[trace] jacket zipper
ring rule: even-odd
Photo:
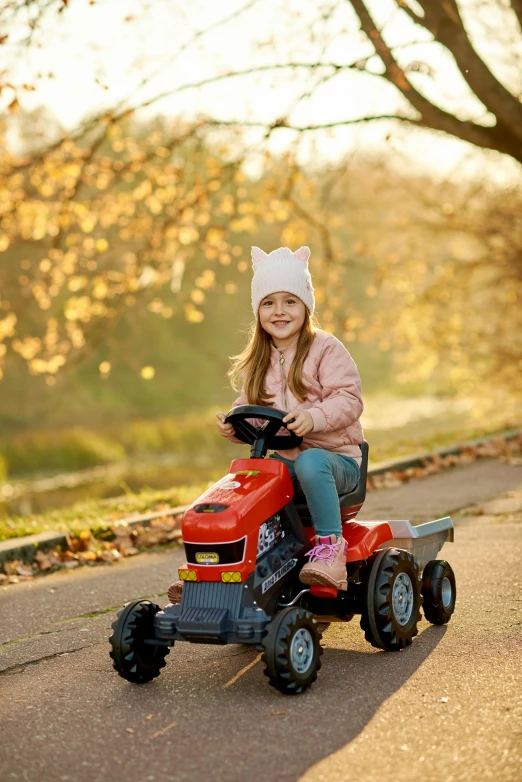
[[[280,357],[279,361],[281,369],[281,374],[283,390],[283,396],[284,408],[287,413],[288,411],[288,407],[286,397],[286,379],[284,371],[284,366],[285,360],[284,353],[280,353]]]

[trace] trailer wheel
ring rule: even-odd
[[[398,651],[411,645],[413,639],[418,633],[418,623],[421,619],[420,608],[421,601],[419,585],[420,577],[419,567],[411,553],[400,549],[389,548],[375,552],[369,563],[369,573],[365,593],[365,600],[360,624],[365,633],[365,639],[375,647],[390,651]]]
[[[448,622],[455,609],[456,595],[456,584],[454,572],[448,562],[444,560],[432,560],[427,563],[423,572],[421,592],[423,600],[423,610],[426,618],[431,624],[440,625]]]
[[[322,651],[317,623],[311,613],[301,608],[289,607],[279,611],[268,625],[266,635],[262,642],[263,655],[262,659],[265,664],[264,674],[269,678],[270,684],[284,694],[299,694],[308,689],[317,677],[317,672],[321,666],[320,658]]]

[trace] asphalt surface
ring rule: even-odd
[[[141,555],[110,567],[89,567],[0,588],[0,772],[1,780],[95,782],[106,780],[132,782],[277,781],[414,780],[520,780],[522,760],[522,701],[519,673],[522,668],[522,511],[506,511],[456,517],[455,544],[446,544],[440,556],[449,559],[457,575],[458,607],[447,627],[432,627],[424,620],[411,648],[399,653],[384,653],[367,644],[357,622],[331,624],[323,637],[323,666],[314,687],[303,696],[286,697],[269,688],[254,648],[176,644],[159,679],[138,687],[123,680],[112,670],[107,640],[115,609],[134,597],[156,597],[160,605],[183,557],[181,549]],[[407,518],[426,521],[471,504],[480,505],[503,492],[522,487],[522,466],[483,461],[370,495],[360,518]]]

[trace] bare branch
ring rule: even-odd
[[[486,127],[470,121],[464,121],[438,107],[422,95],[412,84],[395,59],[390,48],[386,43],[362,0],[349,0],[359,18],[363,30],[373,44],[385,67],[383,77],[395,86],[421,115],[421,125],[433,129],[443,131],[482,148],[496,149],[512,156],[522,163],[522,145],[515,143],[513,137],[504,126]]]
[[[511,7],[516,15],[522,32],[522,0],[510,0],[511,4]]]
[[[496,116],[499,124],[503,124],[506,131],[522,142],[522,105],[493,74],[474,49],[466,32],[455,0],[445,0],[439,3],[434,3],[429,0],[418,0],[425,12],[425,27],[434,35],[435,39],[441,43],[451,52],[462,75],[474,93],[490,112]]]
[[[142,80],[132,92],[136,92],[145,86],[156,76],[160,73],[164,72],[166,67],[176,61],[181,55],[202,38],[209,33],[212,32],[248,11],[260,1],[258,0],[251,0],[243,6],[209,26],[195,32],[193,36],[187,41],[169,58],[167,62],[162,62],[160,66],[152,73],[143,78]],[[119,107],[123,106],[128,101],[127,97],[120,102]]]
[[[377,120],[395,120],[419,126],[424,124],[418,119],[404,115],[392,114],[386,114],[384,115],[373,115],[350,119],[304,126],[292,125],[284,118],[277,119],[272,124],[260,122],[237,120],[221,120],[208,118],[204,120],[204,125],[230,126],[253,127],[264,128],[268,127],[272,130],[280,128],[300,132],[328,129],[369,122]]]
[[[415,13],[408,5],[407,0],[395,0],[400,8],[417,24],[424,26],[424,22],[425,22],[424,18]]]

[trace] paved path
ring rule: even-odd
[[[367,645],[357,622],[331,625],[324,635],[323,667],[314,688],[302,697],[284,697],[268,687],[255,650],[236,646],[223,647],[177,644],[159,680],[137,688],[118,677],[110,666],[107,639],[112,610],[133,597],[164,594],[182,559],[181,550],[143,555],[111,567],[84,568],[0,589],[0,764],[2,780],[94,782],[179,782],[264,780],[320,782],[411,780],[518,780],[522,758],[522,701],[518,679],[522,664],[521,574],[522,514],[457,520],[456,541],[443,549],[457,573],[458,610],[447,628],[431,627],[424,619],[412,648],[398,654],[380,652]],[[522,485],[522,467],[479,461],[467,467],[369,495],[363,518],[430,518]]]

